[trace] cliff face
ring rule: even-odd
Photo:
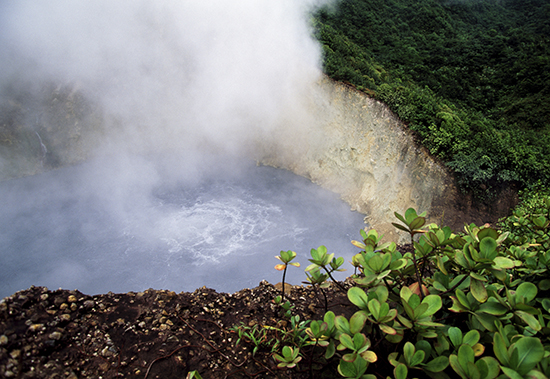
[[[479,223],[493,222],[505,214],[515,201],[514,192],[508,191],[498,196],[499,201],[492,204],[476,204],[469,195],[461,194],[445,166],[431,157],[427,151],[416,143],[410,130],[392,114],[385,105],[344,84],[325,78],[318,84],[321,95],[312,97],[310,106],[316,121],[314,127],[310,128],[308,138],[302,139],[300,147],[293,146],[290,160],[284,149],[267,153],[260,159],[260,163],[289,169],[337,193],[356,210],[366,214],[365,221],[386,236],[386,240],[407,242],[405,234],[399,233],[390,223],[396,221],[394,212],[402,213],[411,206],[419,212],[427,211],[429,221],[445,224],[460,230],[466,221]]]

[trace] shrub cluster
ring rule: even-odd
[[[432,224],[426,225],[425,216],[410,208],[403,215],[396,213],[396,228],[409,235],[414,249],[402,254],[394,243],[381,243],[381,238],[375,230],[361,231],[361,240],[351,242],[362,250],[351,260],[356,272],[344,283],[332,282],[343,290],[354,309],[351,317],[336,314],[327,308],[326,297],[324,317],[320,320],[302,320],[292,314],[293,304],[284,298],[284,292],[273,301],[280,306],[281,317],[291,321],[278,328],[240,325],[233,327],[240,341],[257,345],[269,341],[273,357],[281,370],[294,370],[307,357],[311,377],[319,377],[322,369],[332,363],[337,364],[338,373],[345,378],[376,379],[369,366],[382,360],[388,362],[392,372],[377,374],[392,374],[395,379],[418,377],[445,378],[550,378],[550,198],[542,191],[532,192],[510,217],[501,220],[499,230],[490,226],[466,225],[462,233],[453,233],[450,228]],[[316,287],[321,297],[333,272],[342,269],[345,260],[328,253],[325,246],[311,250],[310,264],[306,269],[308,283]],[[288,265],[295,265],[296,253],[282,251],[276,268],[285,271]],[[259,338],[259,332],[266,336],[275,331],[271,338]]]

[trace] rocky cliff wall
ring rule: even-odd
[[[515,202],[514,191],[506,191],[498,196],[499,201],[489,204],[480,204],[475,202],[470,195],[460,193],[446,167],[415,142],[414,137],[408,128],[383,104],[344,84],[325,78],[318,85],[319,94],[311,97],[309,106],[317,121],[309,130],[307,138],[299,139],[299,147],[290,143],[285,147],[267,151],[259,161],[263,164],[286,168],[319,184],[337,193],[356,210],[365,214],[365,221],[372,227],[385,234],[385,239],[401,242],[407,242],[406,236],[396,230],[390,223],[396,221],[394,212],[403,213],[410,206],[420,212],[427,211],[429,221],[446,224],[456,229],[462,229],[464,223],[474,222],[478,223],[493,222],[506,213]]]

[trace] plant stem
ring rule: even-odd
[[[281,303],[284,302],[285,296],[285,281],[286,273],[288,265],[286,263],[283,271],[282,284],[282,296],[281,294],[282,299]]]
[[[337,281],[334,278],[331,274],[331,272],[327,270],[325,266],[323,266],[323,267],[329,276],[332,281],[345,293],[346,293],[346,289]]]

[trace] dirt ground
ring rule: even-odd
[[[32,287],[4,299],[0,304],[0,376],[8,378],[175,378],[185,378],[189,371],[196,370],[205,378],[286,378],[337,377],[336,368],[322,361],[322,350],[315,356],[304,357],[298,367],[290,370],[278,369],[267,340],[253,356],[254,344],[245,339],[236,345],[238,334],[230,329],[233,325],[260,326],[270,325],[280,330],[288,330],[291,326],[280,313],[280,307],[274,304],[273,299],[282,292],[269,283],[261,282],[257,288],[242,290],[234,294],[218,293],[211,289],[201,288],[191,293],[176,293],[163,290],[149,290],[138,293],[112,294],[89,296],[76,291],[59,290],[51,291],[42,287]],[[287,294],[294,307],[293,314],[301,315],[302,319],[321,319],[324,312],[324,299],[316,294],[311,287],[293,286]],[[329,289],[329,308],[337,314],[348,314],[352,308],[343,292],[334,286]],[[277,330],[269,330],[269,338],[277,336]]]
[[[60,379],[102,378],[183,379],[195,369],[204,378],[338,378],[337,367],[339,359],[324,360],[324,348],[305,346],[301,351],[302,359],[294,369],[279,369],[272,353],[282,348],[274,346],[275,341],[294,338],[293,330],[297,330],[282,312],[281,306],[274,303],[274,298],[282,293],[281,282],[275,285],[262,281],[256,288],[244,289],[233,294],[222,293],[203,287],[191,293],[149,289],[143,292],[118,294],[111,293],[92,296],[76,291],[61,290],[51,291],[43,287],[32,287],[0,300],[0,376],[6,378],[37,378]],[[344,290],[352,285],[351,278],[337,286],[333,283],[325,290],[326,298],[310,285],[285,286],[285,296],[292,306],[292,315],[298,315],[301,321],[322,319],[326,309],[350,317],[357,309],[349,301]],[[394,370],[385,357],[398,346],[381,344],[371,348],[380,358],[370,365],[367,372],[384,379]],[[244,326],[248,332],[253,331],[260,342],[256,344],[246,337],[240,338],[234,326]],[[403,253],[413,248],[409,245],[397,248]]]

